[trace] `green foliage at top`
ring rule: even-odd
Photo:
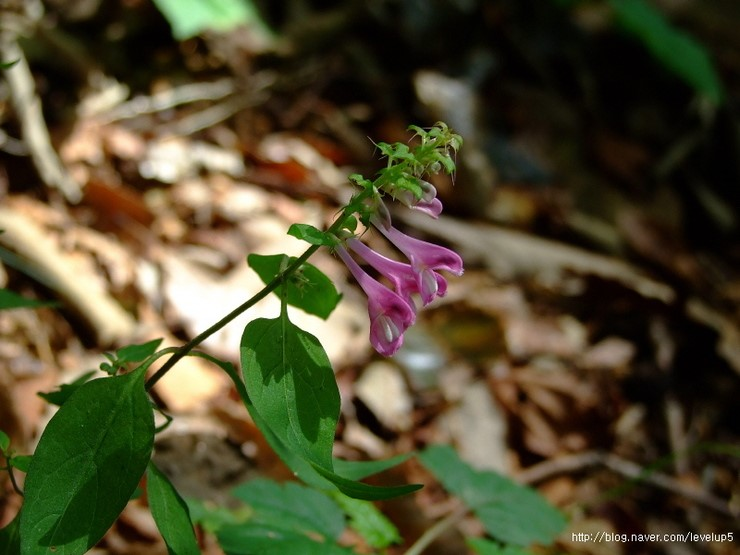
[[[41,437],[26,477],[24,505],[21,512],[20,529],[22,544],[21,555],[46,555],[52,552],[59,555],[82,554],[96,544],[116,519],[134,492],[150,458],[153,444],[154,426],[152,411],[144,389],[144,369],[123,376],[97,379],[84,384],[72,394],[48,424]]]
[[[627,30],[635,35],[664,66],[676,74],[716,105],[723,101],[724,93],[721,83],[707,50],[691,36],[672,25],[659,10],[652,6],[644,0],[609,0],[609,4],[613,10],[617,22]]]
[[[267,34],[267,28],[261,18],[254,4],[249,0],[152,0],[171,25],[173,36],[178,40],[184,40],[197,35],[204,31],[228,31],[241,25],[250,25]]]
[[[527,546],[533,543],[550,544],[566,525],[563,516],[533,489],[520,485],[501,475],[493,472],[475,470],[461,460],[452,447],[440,445],[430,447],[419,455],[421,461],[437,478],[449,492],[461,498],[480,520],[488,534],[503,543],[518,546]]]

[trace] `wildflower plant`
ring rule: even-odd
[[[219,540],[227,553],[353,553],[334,543],[343,527],[344,513],[371,546],[381,548],[399,539],[397,531],[368,501],[391,498],[415,491],[420,485],[374,486],[360,480],[403,462],[408,456],[373,462],[350,462],[336,459],[332,452],[340,411],[339,391],[329,359],[316,337],[292,323],[286,310],[289,304],[326,320],[342,297],[330,279],[307,261],[319,248],[328,248],[342,260],[367,296],[371,345],[383,356],[392,356],[402,344],[404,333],[416,321],[418,301],[422,307],[446,293],[447,280],[440,272],[462,275],[464,263],[455,251],[405,235],[393,226],[387,203],[394,200],[436,219],[443,208],[428,177],[439,172],[452,174],[462,139],[441,122],[430,129],[411,127],[417,139],[412,147],[402,143],[376,145],[387,163],[373,181],[354,174],[349,179],[357,190],[327,230],[296,223],[287,232],[310,243],[300,257],[248,255],[248,263],[266,284],[262,290],[180,348],[159,348],[161,340],[126,346],[108,355],[100,367],[109,377],[93,379],[90,372],[42,397],[60,407],[43,432],[31,458],[17,455],[10,449],[8,437],[0,432],[0,452],[15,489],[25,497],[16,520],[0,531],[0,554],[83,554],[100,540],[144,482],[150,510],[171,553],[188,555],[200,553],[189,508],[151,458],[156,434],[155,413],[163,413],[150,396],[151,388],[185,356],[201,357],[221,368],[230,378],[244,405],[272,448],[307,487],[256,483],[237,492],[259,513],[267,498],[286,499],[269,535],[233,520],[217,529]],[[201,342],[273,292],[282,300],[278,317],[251,320],[244,329],[240,347],[241,368],[196,349]],[[362,234],[374,229],[387,239],[406,260],[394,260],[376,252],[362,242]],[[14,478],[14,469],[27,473],[23,492]],[[558,531],[559,521],[550,519],[545,538]],[[379,280],[365,271],[358,260],[376,270]],[[166,359],[156,371],[149,372],[159,359]],[[265,509],[275,515],[277,501]]]

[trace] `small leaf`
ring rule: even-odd
[[[95,371],[88,371],[69,384],[61,384],[58,390],[46,393],[40,392],[36,394],[51,404],[62,406],[71,395],[85,383],[89,381],[96,373]]]
[[[375,505],[368,501],[349,497],[339,492],[329,493],[350,518],[349,526],[361,535],[369,545],[376,549],[382,549],[401,541],[401,537],[397,528]]]
[[[460,497],[474,512],[490,535],[503,543],[525,546],[535,543],[550,544],[566,525],[563,516],[533,489],[520,485],[501,475],[493,472],[475,470],[461,460],[451,446],[438,445],[430,447],[419,455],[419,459],[436,477],[449,492]]]
[[[0,288],[0,310],[23,308],[35,308],[53,306],[57,304],[54,302],[48,302],[31,299],[24,297],[14,292],[4,288]]]
[[[74,392],[46,426],[32,460],[25,482],[25,498],[21,516],[22,555],[47,555],[52,551],[57,555],[81,554],[97,543],[125,507],[145,470],[152,451],[154,431],[153,415],[144,387],[144,369],[123,376],[97,379],[84,384]]]
[[[9,448],[10,444],[10,439],[9,437],[4,431],[0,430],[0,452],[5,453],[6,453]]]
[[[20,513],[18,513],[10,523],[0,530],[0,553],[4,555],[20,555]]]
[[[147,471],[147,496],[151,509],[152,515],[171,555],[200,555],[200,550],[195,535],[187,506],[167,477],[150,461]]]
[[[292,236],[309,243],[309,244],[323,246],[332,246],[336,245],[336,239],[330,235],[309,224],[292,224],[287,233]]]
[[[332,469],[332,450],[340,406],[339,392],[330,362],[319,342],[315,337],[297,327],[284,315],[275,319],[257,319],[247,324],[241,340],[241,361],[246,386],[255,409],[269,425],[272,430],[287,447],[314,463],[326,469]]]
[[[325,319],[330,315],[341,299],[341,295],[336,289],[331,279],[314,266],[305,262],[296,273],[291,276],[287,284],[286,300],[288,304]],[[265,255],[250,254],[247,262],[265,284],[269,284],[280,272],[285,267],[294,262],[296,258],[283,255]]]
[[[12,67],[20,61],[21,60],[17,59],[9,62],[0,62],[0,69],[4,70],[8,69]]]
[[[144,360],[156,352],[156,350],[164,339],[160,338],[141,344],[128,345],[117,350],[115,357],[118,364],[120,365],[139,362]]]
[[[32,460],[33,456],[29,455],[16,455],[11,457],[9,461],[11,466],[21,471],[22,472],[27,473]]]

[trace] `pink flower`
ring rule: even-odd
[[[459,276],[463,274],[463,262],[461,258],[456,252],[441,246],[414,238],[403,233],[391,226],[375,225],[408,259],[416,280],[417,288],[426,304],[436,296],[443,296],[446,291],[446,282],[443,277],[438,274],[435,270],[445,270]]]
[[[403,333],[415,322],[416,314],[414,306],[400,295],[382,284],[363,271],[346,250],[340,246],[336,250],[368,297],[368,309],[370,321],[370,342],[379,353],[385,356],[391,356],[399,349],[403,342]]]
[[[413,306],[412,294],[419,293],[425,307],[437,296],[442,296],[446,293],[447,284],[445,279],[439,274],[434,274],[436,281],[432,283],[424,283],[422,288],[413,267],[409,264],[393,260],[378,253],[357,239],[349,239],[348,246],[381,274],[393,283],[395,291],[404,298]]]

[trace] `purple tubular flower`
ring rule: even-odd
[[[433,299],[435,295],[442,296],[446,291],[446,281],[435,270],[445,270],[459,276],[463,274],[463,262],[460,256],[450,249],[414,238],[403,233],[392,226],[385,227],[380,225],[377,227],[385,237],[395,245],[407,257],[414,272],[418,290],[421,294],[425,304]]]
[[[423,288],[420,288],[420,282],[417,278],[417,274],[411,265],[390,259],[376,252],[357,239],[349,239],[348,246],[381,274],[393,283],[395,291],[413,306],[412,293],[419,293],[425,307],[437,296],[442,296],[446,293],[447,284],[445,279],[440,275],[434,272],[435,282],[425,283]]]
[[[409,304],[403,297],[382,284],[363,271],[346,250],[342,247],[337,247],[336,251],[345,263],[357,281],[368,297],[368,309],[370,321],[370,342],[379,353],[385,356],[391,356],[399,349],[403,342],[403,334],[415,322],[416,314],[413,304]]]

